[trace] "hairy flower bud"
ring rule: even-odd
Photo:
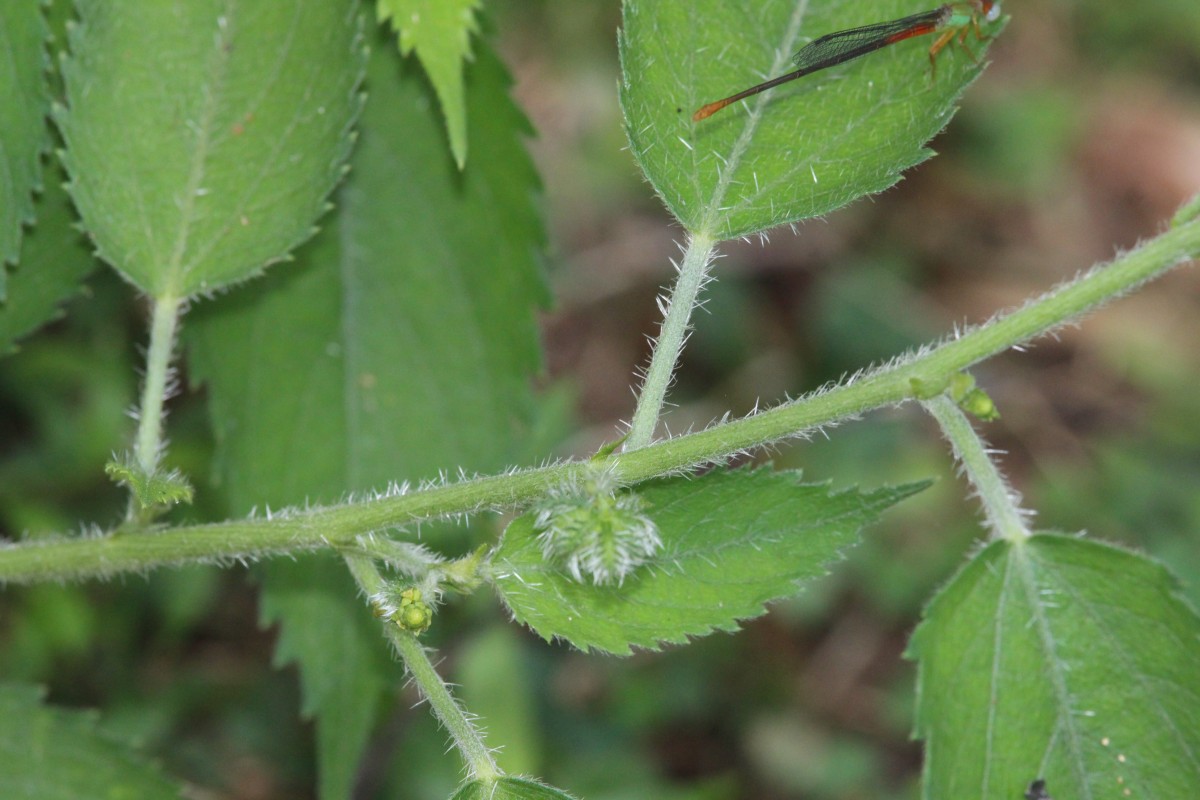
[[[635,494],[617,491],[616,481],[607,470],[597,469],[584,477],[573,480],[554,490],[535,515],[534,526],[539,532],[538,540],[547,561],[563,567],[580,583],[588,579],[598,585],[623,582],[632,572],[655,556],[662,547],[656,524],[643,513],[642,499]]]
[[[390,620],[403,629],[416,634],[422,633],[430,627],[433,615],[433,608],[422,599],[422,591],[418,588],[411,586],[397,592],[395,587],[388,587],[370,598],[376,616]]]

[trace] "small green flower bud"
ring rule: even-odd
[[[980,389],[976,388],[970,391],[959,401],[959,405],[963,410],[984,422],[990,422],[999,418],[1000,414],[993,401],[987,393]]]
[[[390,618],[402,628],[416,634],[420,634],[430,627],[433,615],[433,610],[431,606],[423,601],[421,590],[413,586],[400,592],[400,606],[397,612]]]
[[[422,599],[422,593],[419,588],[411,586],[397,592],[394,586],[390,586],[370,598],[372,609],[375,616],[387,619],[401,628],[418,635],[430,627],[433,616],[433,608]]]

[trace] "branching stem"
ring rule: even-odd
[[[796,436],[820,426],[915,397],[929,398],[929,390],[947,386],[955,374],[982,360],[1053,329],[1200,254],[1200,219],[1192,218],[1102,268],[1092,270],[1017,309],[961,334],[958,338],[814,394],[755,415],[609,457],[612,473],[621,485],[631,485],[655,477],[685,471],[747,449]],[[362,502],[208,525],[184,526],[145,534],[45,539],[0,548],[0,581],[21,582],[90,578],[178,563],[252,557],[353,544],[357,536],[439,517],[491,509],[513,509],[529,504],[588,465],[568,463],[470,480]],[[425,544],[436,546],[430,531]]]

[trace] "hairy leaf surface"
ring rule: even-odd
[[[928,55],[934,36],[916,37],[742,101],[698,123],[691,120],[696,108],[792,70],[791,56],[812,39],[839,30],[890,20],[930,8],[932,4],[905,0],[763,0],[735,3],[724,0],[625,0],[621,49],[623,72],[621,101],[632,152],[671,212],[688,229],[726,240],[829,212],[861,196],[886,189],[899,180],[901,172],[931,156],[925,143],[948,123],[959,95],[981,69],[966,52],[953,44],[942,51],[933,80]],[[986,46],[969,33],[965,44],[980,58]]]
[[[257,3],[203,0],[181,3],[141,3],[80,0],[80,22],[70,35],[71,57],[64,65],[67,105],[57,117],[64,136],[73,199],[102,256],[142,290],[155,296],[187,297],[247,279],[312,235],[316,218],[325,210],[328,194],[341,177],[352,139],[350,130],[362,103],[359,91],[364,56],[357,3],[351,0],[312,3],[298,0]]]
[[[1179,596],[1176,581],[1157,563],[1136,554],[1093,541],[1057,535],[1038,535],[1023,543],[995,542],[976,556],[932,602],[912,642],[911,653],[919,662],[917,734],[926,742],[924,797],[968,797],[997,800],[1021,797],[1033,780],[1043,779],[1052,798],[1200,797],[1200,618]]]

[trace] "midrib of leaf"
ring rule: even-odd
[[[752,142],[765,106],[774,90],[767,90],[753,98],[743,129],[721,171],[719,180],[710,199],[703,228],[707,230],[716,228],[721,211],[721,204],[744,154]],[[799,37],[803,20],[807,12],[809,0],[798,0],[787,27],[775,53],[768,77],[780,74]]]
[[[217,95],[223,85],[228,65],[228,49],[222,46],[232,34],[232,9],[237,0],[228,0],[221,16],[230,21],[220,33],[214,40],[214,54],[209,71],[213,79],[205,90],[205,101],[200,123],[196,127],[197,139],[186,188],[179,232],[176,245],[168,263],[168,274],[173,285],[169,287],[168,293],[172,295],[178,294],[177,285],[180,281],[182,264],[190,236],[196,201],[196,192],[202,187],[208,153],[211,142]]]
[[[1034,616],[1034,620],[1048,666],[1048,671],[1060,713],[1056,733],[1060,730],[1066,730],[1068,746],[1072,755],[1072,767],[1075,771],[1078,782],[1086,794],[1080,800],[1091,800],[1092,796],[1090,784],[1087,780],[1082,749],[1082,735],[1073,721],[1071,697],[1066,684],[1064,671],[1059,667],[1063,662],[1059,656],[1056,639],[1050,627],[1037,587],[1027,544],[1021,543],[1014,545],[1010,558],[1016,558],[1018,569],[1018,576]],[[1052,745],[1056,737],[1052,737],[1048,747]]]
[[[360,334],[356,326],[362,320],[357,310],[361,282],[355,266],[359,259],[355,257],[357,243],[353,226],[343,221],[337,228],[340,245],[338,253],[338,270],[342,292],[342,315],[338,323],[344,357],[342,361],[343,406],[346,424],[343,465],[347,487],[363,487],[363,426],[361,420],[361,405],[355,376],[359,374],[361,361]],[[342,195],[342,214],[348,214],[355,205],[345,197],[353,189],[348,185]]]
[[[362,469],[368,460],[363,457],[362,448],[372,431],[361,423],[363,405],[358,380],[367,370],[363,370],[364,359],[360,345],[365,334],[359,329],[360,316],[356,311],[360,296],[360,287],[369,283],[356,268],[360,260],[354,254],[357,246],[355,225],[341,224],[339,236],[342,242],[339,269],[341,277],[343,313],[339,322],[344,366],[342,376],[344,406],[347,434],[345,475],[349,486],[365,486],[379,477]],[[456,421],[448,416],[451,410],[435,398],[422,404],[427,415],[421,423],[444,431],[457,429]],[[458,288],[456,292],[447,291],[446,299],[478,305],[458,270],[444,271],[440,279]],[[392,320],[398,337],[401,328],[407,341],[416,342],[421,338],[402,314]],[[429,354],[414,357],[414,364],[421,363],[420,374],[437,369],[438,365],[430,362]],[[478,336],[468,336],[462,346],[477,356],[482,345]],[[432,383],[416,380],[412,388],[413,396],[422,391],[426,394],[436,391]],[[454,257],[449,254],[429,252],[429,263],[451,263]],[[361,199],[350,199],[343,195],[344,214],[353,214],[356,205]],[[438,220],[428,219],[427,224],[438,225]],[[406,476],[412,478],[429,476]]]

